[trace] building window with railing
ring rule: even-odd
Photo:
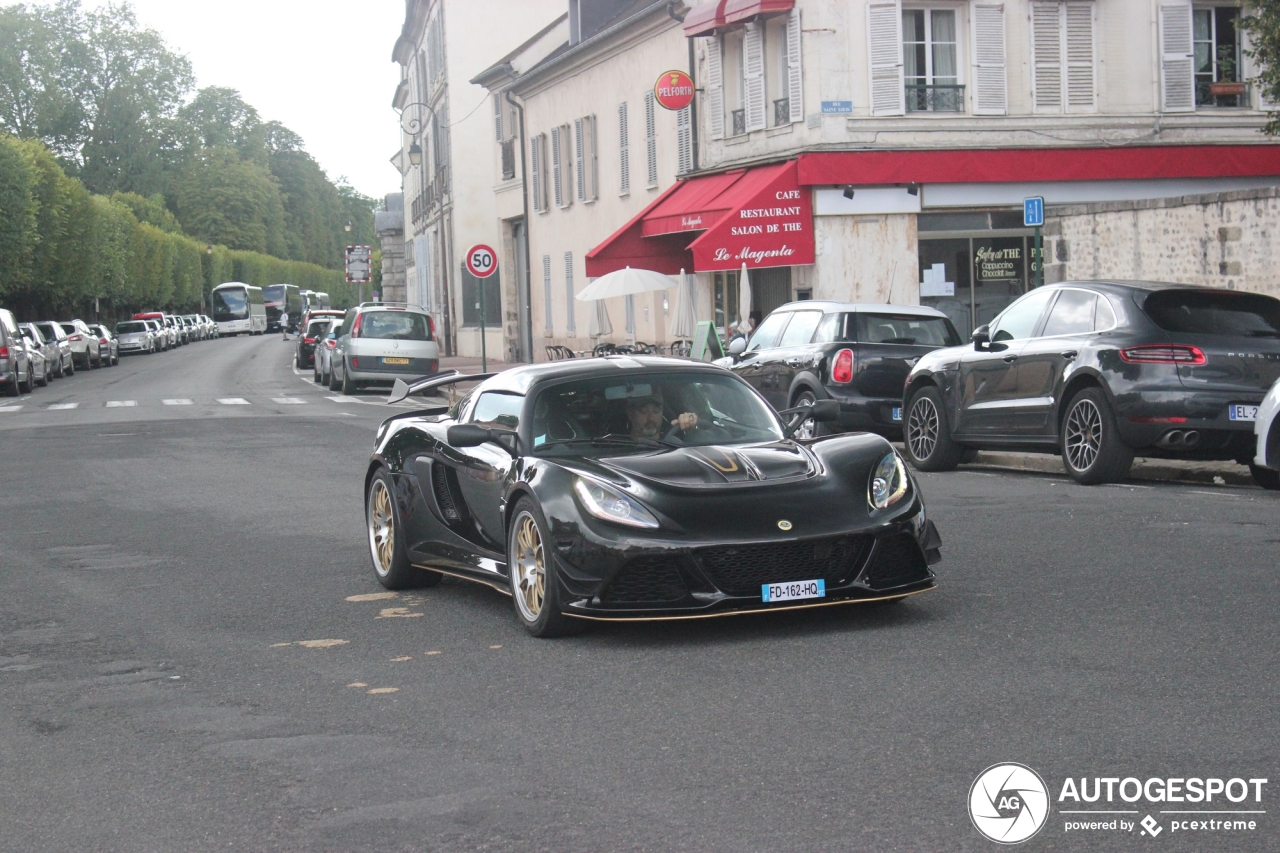
[[[963,112],[965,107],[964,90],[958,75],[958,46],[955,9],[905,9],[902,24],[906,112]]]
[[[1195,106],[1246,107],[1246,84],[1242,82],[1240,42],[1238,24],[1240,8],[1232,6],[1197,7],[1193,8],[1193,37],[1195,72]]]

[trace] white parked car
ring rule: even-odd
[[[433,320],[422,308],[402,303],[364,303],[348,311],[337,334],[337,344],[332,354],[330,388],[349,396],[364,384],[391,384],[399,378],[408,380],[436,373],[439,365],[439,348],[436,340]]]
[[[1255,434],[1257,439],[1256,456],[1250,467],[1255,482],[1268,490],[1280,490],[1280,424],[1277,424],[1277,415],[1280,411],[1280,380],[1276,380],[1258,408],[1255,424]]]

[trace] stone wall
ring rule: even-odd
[[[404,220],[403,194],[393,193],[386,196],[383,209],[375,212],[375,229],[380,241],[382,282],[381,298],[388,302],[407,301]]]
[[[1046,283],[1078,279],[1129,279],[1179,282],[1280,295],[1280,250],[1273,239],[1280,235],[1280,188],[1271,188],[1146,201],[1114,202],[1059,207],[1050,211],[1045,227]]]

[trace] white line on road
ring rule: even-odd
[[[47,407],[47,410],[71,410],[79,408],[80,403],[61,403],[59,404],[52,404]]]
[[[223,405],[250,405],[249,401],[243,398],[235,397],[237,398],[217,398],[217,402]]]
[[[325,398],[334,402],[347,403],[359,403],[363,401],[351,397],[339,396],[330,396]]]
[[[126,400],[124,401],[109,401],[105,404],[107,408],[125,407],[137,407],[137,402],[133,400]]]
[[[163,399],[163,405],[170,406],[186,406],[193,405],[193,401],[191,399],[183,398],[175,398],[171,399]]]
[[[15,412],[20,410],[25,407],[22,405],[13,405],[7,406],[0,407],[0,412]]]
[[[271,398],[275,403],[283,405],[305,405],[306,401],[302,399],[294,397],[274,397],[276,398]]]

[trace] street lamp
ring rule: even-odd
[[[211,244],[207,244],[206,253],[211,256],[213,253],[213,248]]]
[[[408,150],[408,154],[409,162],[415,167],[421,165],[423,157],[423,150],[415,139]]]
[[[352,231],[353,224],[349,219],[344,225],[344,231],[348,233]]]

